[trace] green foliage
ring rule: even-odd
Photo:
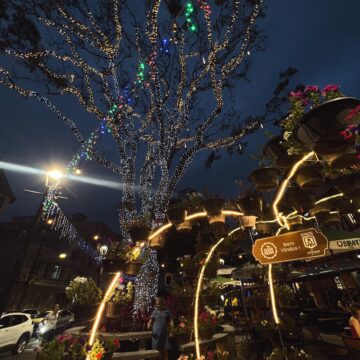
[[[92,279],[88,279],[84,277],[77,277],[70,282],[69,286],[65,290],[67,298],[74,304],[79,305],[89,305],[98,304],[101,299],[102,295],[102,291],[101,290]]]
[[[56,339],[49,342],[45,342],[37,351],[36,356],[36,360],[62,360],[64,356],[65,350],[65,344],[58,342]]]

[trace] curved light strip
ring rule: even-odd
[[[244,214],[244,213],[234,210],[222,210],[222,214],[224,215],[231,216],[243,216]]]
[[[148,240],[152,240],[155,237],[159,235],[164,231],[171,227],[172,226],[172,222],[171,224],[170,222],[166,224],[157,229],[157,230],[148,237]]]
[[[201,356],[200,351],[199,337],[198,330],[198,319],[199,303],[200,293],[202,285],[203,278],[206,267],[212,256],[217,247],[224,241],[226,237],[222,237],[217,243],[212,246],[205,260],[204,264],[201,269],[199,274],[195,296],[194,317],[194,336],[195,340],[196,358],[200,359]],[[239,227],[235,229],[228,233],[227,237],[231,235],[235,232],[242,229]]]
[[[334,198],[340,197],[344,196],[344,193],[340,193],[326,197],[323,198],[316,201],[315,204],[316,205],[323,202],[330,200]]]
[[[286,218],[281,216],[279,212],[277,207],[284,194],[286,190],[286,188],[290,180],[295,174],[300,166],[307,160],[315,155],[315,151],[312,151],[303,156],[304,157],[297,162],[296,162],[291,169],[291,170],[288,175],[283,181],[276,195],[276,197],[273,204],[273,210],[280,226],[283,227],[285,226],[288,230],[289,227],[287,223]]]
[[[205,211],[201,212],[200,212],[189,215],[185,217],[185,221],[187,221],[192,220],[198,218],[205,217],[207,216],[207,212]]]
[[[102,301],[98,308],[93,326],[90,332],[89,341],[89,345],[92,346],[95,340],[95,338],[102,315],[104,311],[106,301],[115,287],[120,276],[120,272],[119,272],[114,275],[113,279],[107,289],[104,296]],[[89,353],[86,358],[86,360],[90,360]]]
[[[168,229],[172,226],[171,222],[166,223],[168,224],[163,225],[154,232],[148,237],[148,241],[159,235],[164,231]],[[206,211],[202,211],[204,212],[200,212],[189,215],[185,217],[185,221],[188,221],[193,220],[199,218],[205,217],[208,215]],[[241,212],[232,210],[222,210],[222,214],[226,216],[241,216],[245,215]]]

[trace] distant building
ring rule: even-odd
[[[12,203],[15,201],[15,197],[10,186],[5,173],[4,170],[0,169],[0,219],[2,215],[2,214],[7,206],[7,205]]]
[[[82,214],[75,214],[71,220],[81,238],[81,242],[69,244],[68,238],[59,238],[59,233],[53,230],[48,223],[42,222],[37,226],[36,231],[32,231],[35,221],[35,216],[12,217],[11,221],[0,223],[0,311],[19,310],[26,308],[33,308],[41,310],[49,310],[56,302],[64,309],[70,306],[65,295],[65,288],[74,277],[79,276],[92,277],[98,284],[101,279],[101,262],[96,259],[99,255],[96,249],[99,243],[103,244],[117,239],[118,235],[103,223],[87,221],[86,217]]]

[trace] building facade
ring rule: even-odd
[[[34,228],[35,220],[34,216],[13,217],[11,221],[0,223],[0,250],[2,257],[0,264],[0,311],[20,310],[26,308],[32,308],[40,310],[49,310],[55,304],[60,304],[61,308],[68,308],[70,305],[65,295],[65,288],[75,276],[92,277],[99,285],[102,275],[101,261],[97,250],[99,243],[105,243],[118,239],[117,235],[103,223],[87,221],[86,217],[81,214],[75,214],[72,219],[72,223],[78,231],[82,242],[73,241],[71,244],[67,238],[60,238],[59,233],[51,229],[51,224],[43,221]]]

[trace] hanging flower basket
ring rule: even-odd
[[[150,234],[150,228],[146,226],[133,226],[135,227],[131,227],[129,230],[130,235],[133,242],[147,241],[148,238]]]
[[[111,301],[106,303],[105,317],[110,318],[120,318],[121,314],[128,308],[127,304],[123,303],[116,303]]]
[[[346,166],[350,164],[354,164],[356,160],[356,154],[349,153],[348,149],[354,148],[354,139],[345,140],[340,132],[350,125],[356,123],[356,117],[350,120],[346,119],[350,110],[360,104],[359,100],[355,98],[345,97],[341,97],[323,103],[307,112],[299,121],[295,127],[293,135],[296,141],[300,142],[308,148],[313,150],[330,165],[337,163]]]
[[[212,224],[225,223],[225,215],[221,214],[220,215],[210,216],[209,215],[208,220],[209,224]]]
[[[289,226],[291,231],[297,230],[301,228],[302,228],[303,223],[303,219],[300,217],[293,217],[295,218],[288,219],[287,222]]]
[[[352,174],[346,176],[340,177],[335,180],[335,184],[339,191],[347,195],[351,195],[355,192],[360,192],[360,178],[359,174]]]
[[[260,219],[259,222],[256,223],[255,227],[258,232],[262,234],[269,234],[269,235],[273,233],[274,227],[274,223],[268,223],[262,222],[260,221],[265,221]]]
[[[165,231],[154,237],[149,240],[149,244],[150,248],[155,249],[153,250],[158,250],[162,249],[165,245],[166,239],[166,233]]]
[[[290,187],[286,189],[286,192],[278,207],[281,211],[285,213],[291,211],[290,209],[296,210],[300,213],[306,212],[314,207],[315,200],[315,196],[309,192],[305,192],[296,187]]]
[[[241,227],[245,229],[245,230],[249,230],[254,228],[256,223],[256,216],[249,215],[251,216],[241,216],[239,220]]]
[[[175,224],[175,229],[176,227],[177,232],[182,233],[187,233],[191,232],[192,228],[192,222],[190,221],[184,221],[184,222],[177,224]]]
[[[263,150],[263,154],[270,159],[273,164],[281,168],[286,168],[291,166],[300,159],[300,155],[289,155],[286,148],[281,144],[283,140],[282,136],[278,136],[268,141]]]
[[[324,181],[323,177],[320,171],[316,166],[311,165],[309,166],[304,166],[299,169],[298,170],[294,177],[295,181],[300,188],[303,189],[318,187],[322,186]]]
[[[258,194],[246,194],[246,195],[238,199],[238,206],[240,210],[245,214],[243,215],[253,215],[255,216],[260,215],[263,209],[264,202],[262,196]]]
[[[254,171],[250,174],[249,179],[257,191],[264,192],[277,188],[279,181],[279,177],[280,173],[278,169],[272,168],[262,168]]]
[[[87,321],[92,319],[95,318],[96,313],[99,305],[97,304],[94,304],[90,305],[72,305],[71,310],[74,314],[75,322],[77,323]]]
[[[131,276],[137,276],[140,271],[141,266],[142,268],[143,263],[139,262],[128,262],[125,267],[124,272],[126,275]]]
[[[204,210],[207,212],[208,216],[216,216],[220,215],[224,207],[225,202],[223,199],[219,198],[212,198],[208,199],[205,199],[203,202]]]
[[[325,226],[327,227],[339,224],[341,222],[341,218],[338,212],[334,211],[330,211],[332,212],[322,213],[316,215],[317,220],[320,226]]]
[[[109,273],[114,273],[125,270],[126,264],[124,260],[120,259],[104,259],[103,262],[103,266],[104,272]]]
[[[168,220],[173,224],[179,224],[184,222],[186,217],[186,209],[182,207],[178,207],[174,208],[170,208],[166,213]]]

